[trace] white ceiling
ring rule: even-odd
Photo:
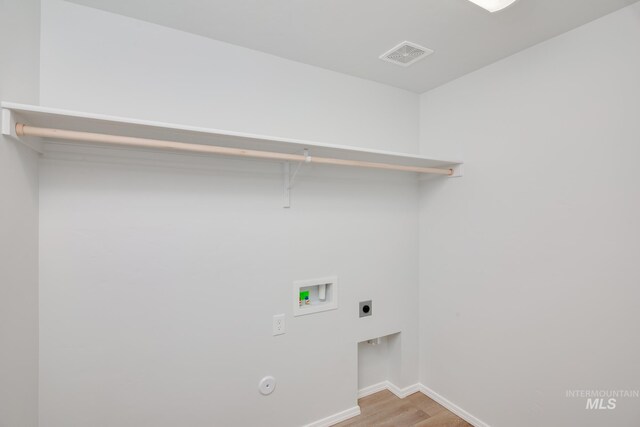
[[[637,1],[633,0],[520,0],[505,10],[492,14],[465,0],[151,0],[71,0],[77,3],[113,12],[272,54],[293,60],[421,93],[545,40],[574,28]],[[404,40],[408,40],[435,50],[434,54],[407,68],[378,60],[380,55]]]

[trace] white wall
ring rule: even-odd
[[[418,113],[419,97],[415,94],[384,85],[299,63],[183,32],[56,0],[45,0],[43,6],[42,86],[41,104],[125,116],[320,141],[408,152],[418,152]]]
[[[354,407],[357,393],[357,342],[402,331],[402,371],[394,375],[403,388],[417,381],[418,204],[416,178],[399,174],[305,166],[298,176],[291,210],[283,209],[280,164],[176,155],[142,153],[54,146],[41,163],[40,426],[176,426],[246,425],[297,426]],[[42,104],[84,110],[403,151],[417,151],[418,132],[417,95],[107,13],[53,0],[43,3]],[[340,283],[339,310],[292,319],[292,281],[337,274]],[[258,379],[269,374],[279,379],[275,393],[267,398],[257,394]],[[287,313],[285,336],[271,337],[271,315]],[[358,300],[374,300],[375,316],[358,319]]]
[[[36,154],[22,145],[0,135],[0,427],[29,427],[37,425],[38,329],[38,228],[38,187]],[[38,99],[40,2],[36,0],[2,0],[0,4],[0,64],[0,100],[11,99],[19,101],[37,103]]]
[[[637,426],[640,422],[640,400],[619,398],[616,410],[585,410],[586,399],[565,398],[566,389],[639,389],[640,320],[638,313],[640,270],[640,177],[636,168],[640,152],[640,4],[634,5],[422,95],[421,104],[421,152],[463,158],[466,164],[464,178],[424,184],[421,190],[420,237],[421,297],[421,382],[493,426]]]

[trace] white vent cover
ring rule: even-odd
[[[406,67],[428,56],[435,51],[408,41],[404,41],[390,50],[386,52],[379,57],[381,59],[401,66]]]

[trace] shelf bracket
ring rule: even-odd
[[[451,168],[452,170],[452,175],[449,176],[453,178],[456,177],[462,177],[464,174],[464,164],[460,163],[455,165]]]
[[[284,197],[283,208],[290,208],[291,203],[290,186],[290,162],[283,162],[283,179]]]
[[[448,178],[459,178],[464,176],[464,163],[458,163],[447,167],[451,170],[451,175],[448,176]],[[418,177],[420,182],[429,182],[433,180],[438,179],[438,175],[424,174]]]
[[[31,137],[19,137],[16,133],[16,125],[18,122],[18,118],[12,110],[4,108],[2,110],[2,135],[12,139],[21,143],[33,150],[41,154],[44,154],[42,143],[39,139]]]
[[[303,163],[311,163],[311,157],[308,149],[304,149],[304,160],[299,162],[298,163],[294,172],[292,176],[290,162],[286,162],[283,164],[284,204],[283,208],[290,208],[291,204],[291,189],[294,187],[295,179]]]

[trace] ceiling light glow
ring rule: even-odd
[[[517,0],[468,0],[473,3],[493,13],[501,10],[507,7]]]

